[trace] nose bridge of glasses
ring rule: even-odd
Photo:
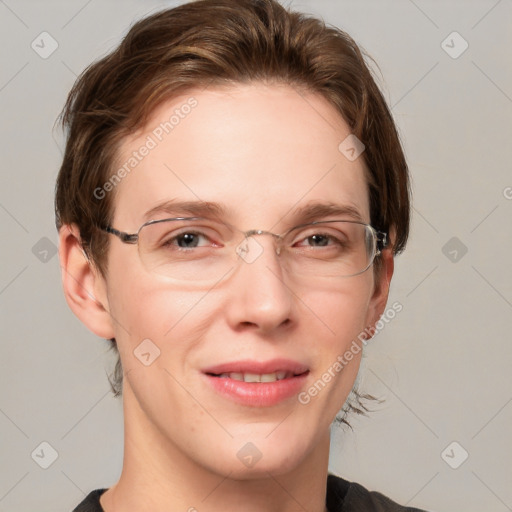
[[[251,263],[263,253],[264,249],[260,243],[256,241],[256,235],[271,235],[273,240],[273,244],[276,254],[279,256],[281,252],[281,244],[283,239],[283,235],[276,234],[269,231],[258,229],[253,229],[245,231],[239,230],[239,233],[243,236],[243,240],[237,245],[236,254],[246,261]],[[250,242],[251,238],[254,242]]]
[[[276,234],[265,230],[256,229],[252,229],[247,231],[243,232],[244,236],[248,237],[256,235],[261,235],[265,234],[270,235],[275,238],[278,239],[282,239],[281,235]]]
[[[277,253],[279,254],[280,249],[280,245],[283,239],[283,236],[266,230],[256,229],[253,229],[243,232],[244,237],[247,238],[252,237],[256,235],[270,235],[277,244]]]

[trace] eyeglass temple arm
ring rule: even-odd
[[[389,242],[387,235],[387,233],[379,231],[376,232],[377,236],[377,246],[379,250],[380,251],[387,247]]]
[[[138,234],[131,234],[123,232],[109,226],[108,226],[101,228],[105,231],[118,237],[122,242],[127,243],[133,244],[137,243],[138,239]]]

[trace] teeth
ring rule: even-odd
[[[244,381],[249,383],[253,383],[264,382],[264,383],[273,382],[287,378],[293,376],[291,372],[282,371],[272,373],[264,374],[242,373],[237,372],[227,373],[223,373],[218,376],[221,378],[230,378],[234,380],[240,381]]]

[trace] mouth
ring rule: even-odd
[[[276,372],[259,374],[247,372],[246,373],[240,372],[233,372],[217,374],[208,373],[211,377],[226,378],[242,382],[251,383],[267,383],[279,381],[286,379],[288,379],[302,375],[308,372],[303,372],[298,374],[288,371],[281,370]]]
[[[275,359],[267,362],[241,361],[219,365],[205,369],[203,373],[211,387],[224,398],[246,406],[259,407],[270,407],[297,395],[304,386],[306,378],[310,371],[308,367],[295,361],[280,359]]]
[[[203,369],[203,373],[209,374],[213,376],[223,377],[227,375],[240,375],[272,376],[275,374],[277,379],[281,380],[287,376],[297,376],[309,371],[308,365],[290,359],[280,358],[276,358],[266,361],[242,360],[219,364]]]

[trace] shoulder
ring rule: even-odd
[[[107,489],[99,489],[91,491],[86,497],[72,512],[104,512],[99,501],[100,497]]]
[[[327,499],[326,504],[329,512],[354,512],[363,510],[370,512],[426,512],[419,509],[400,505],[389,498],[378,492],[368,490],[361,485],[354,482],[350,482],[329,473],[327,485]]]

